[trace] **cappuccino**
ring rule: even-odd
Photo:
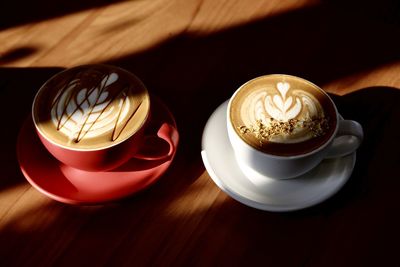
[[[327,94],[317,86],[301,78],[287,75],[266,75],[254,79],[244,84],[234,95],[229,106],[230,122],[237,134],[244,141],[251,146],[262,152],[279,156],[293,156],[307,153],[316,149],[328,141],[336,129],[337,120],[335,107]]]
[[[68,69],[56,75],[44,84],[37,94],[33,104],[33,119],[39,132],[48,140],[60,146],[78,150],[93,150],[105,148],[120,143],[128,138],[141,128],[146,121],[150,111],[150,99],[146,88],[136,76],[118,67],[98,64],[99,65],[86,65]]]

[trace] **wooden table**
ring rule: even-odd
[[[400,163],[400,5],[395,1],[381,1],[371,4],[359,1],[269,0],[227,0],[47,1],[28,1],[14,0],[9,4],[1,3],[0,36],[0,113],[4,119],[0,135],[2,141],[0,188],[0,266],[300,266],[399,266],[400,219],[399,215]],[[128,198],[110,204],[89,206],[72,206],[56,202],[41,194],[25,180],[19,168],[15,152],[16,138],[23,121],[29,115],[33,96],[43,82],[58,71],[70,66],[99,62],[113,64],[126,68],[139,76],[152,93],[161,97],[175,115],[181,136],[178,154],[168,172],[151,188]],[[315,82],[332,94],[343,117],[360,121],[364,128],[365,139],[357,154],[357,161],[352,177],[340,192],[326,202],[305,210],[287,213],[275,213],[256,210],[233,200],[216,186],[206,172],[200,156],[202,130],[209,116],[218,105],[228,98],[239,85],[252,78],[266,73],[286,73],[300,76]]]

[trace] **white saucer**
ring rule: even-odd
[[[346,182],[349,178],[353,170],[356,159],[356,152],[344,157],[322,161],[318,166],[309,172],[295,179],[281,180],[272,179],[265,177],[264,183],[255,185],[240,169],[234,157],[234,152],[228,139],[226,127],[226,112],[228,101],[226,101],[217,108],[209,119],[205,127],[202,138],[202,151],[201,153],[204,164],[210,176],[216,184],[216,185],[233,198],[242,203],[251,207],[263,210],[280,212],[297,210],[309,207],[317,204],[327,199],[336,193]]]

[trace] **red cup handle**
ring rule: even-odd
[[[144,137],[142,148],[132,157],[145,160],[163,160],[170,159],[174,154],[176,150],[176,145],[179,137],[177,129],[173,126],[167,123],[163,123],[159,129],[156,135],[148,135]]]

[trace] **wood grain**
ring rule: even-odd
[[[13,12],[0,27],[0,100],[0,114],[5,114],[5,127],[0,133],[3,144],[0,159],[3,172],[0,176],[0,266],[395,266],[399,265],[397,245],[400,239],[397,192],[400,185],[398,170],[399,155],[400,81],[400,6],[394,1],[387,0],[372,4],[359,1],[349,3],[345,1],[289,0],[160,0],[112,1],[98,0],[85,3],[41,0],[42,9],[20,0],[4,3],[3,12]],[[121,66],[137,74],[154,94],[162,98],[175,115],[181,135],[181,142],[176,159],[163,178],[148,190],[117,202],[92,206],[71,206],[56,202],[39,193],[27,183],[19,169],[15,149],[19,128],[30,113],[30,107],[34,94],[43,82],[61,69],[75,65],[102,62]],[[320,85],[332,95],[342,115],[360,122],[364,127],[365,139],[357,155],[357,163],[351,179],[336,196],[315,207],[293,213],[274,213],[259,211],[242,205],[225,194],[214,184],[205,170],[200,157],[202,129],[215,108],[230,96],[236,88],[249,79],[267,73],[287,73],[302,76]],[[23,4],[30,6],[27,10],[16,13]]]

